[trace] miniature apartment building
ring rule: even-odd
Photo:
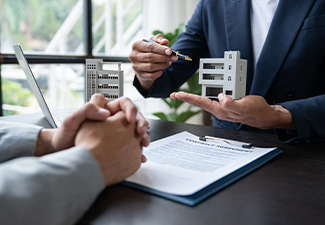
[[[199,76],[199,83],[202,84],[202,95],[211,99],[217,99],[218,94],[222,92],[234,99],[237,99],[245,96],[246,86],[247,60],[240,59],[240,51],[224,51],[224,58],[204,58],[200,59]]]
[[[117,70],[103,70],[103,64],[113,64],[111,63],[104,63],[102,59],[86,59],[86,101],[89,101],[91,97],[94,93],[100,93],[111,101],[120,97],[123,95],[123,72],[121,69],[121,62],[117,62]]]

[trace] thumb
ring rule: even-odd
[[[93,103],[88,102],[80,109],[68,115],[63,122],[63,128],[75,129],[79,129],[80,125],[86,120],[91,120],[102,121],[107,119],[111,114],[109,110],[102,108],[98,106]]]
[[[235,101],[230,97],[227,95],[223,93],[221,93],[218,95],[218,99],[221,105],[224,110],[230,110],[233,102]]]
[[[110,111],[104,108],[98,108],[97,112],[93,115],[94,114],[89,115],[90,118],[86,117],[89,119],[98,120],[104,120],[108,118],[111,114]]]
[[[90,104],[85,107],[84,108],[80,114],[80,119],[83,120],[89,119],[90,120],[95,120],[102,121],[107,119],[111,114],[111,113],[108,109],[102,108],[94,104]]]

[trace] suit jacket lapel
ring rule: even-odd
[[[272,22],[264,45],[256,66],[255,73],[250,94],[265,96],[290,49],[306,17],[315,0],[280,0]]]
[[[251,33],[250,12],[250,0],[224,0],[225,20],[225,24],[227,43],[227,50],[235,51],[240,50],[242,59],[247,59],[247,82],[246,93],[248,94],[250,90],[253,78],[253,62],[252,39]]]

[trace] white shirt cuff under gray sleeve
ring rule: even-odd
[[[40,224],[54,225],[73,224],[81,217],[94,201],[100,192],[104,189],[105,185],[99,165],[92,153],[86,149],[81,147],[73,147],[73,148],[41,157],[23,157],[0,164],[0,224],[31,224],[35,225]]]

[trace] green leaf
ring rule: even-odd
[[[199,73],[195,73],[187,82],[189,86],[190,89],[193,90],[197,89],[197,87],[201,86],[199,83]]]
[[[167,33],[166,32],[165,36],[168,40],[172,39],[174,36],[171,32]]]
[[[161,31],[159,30],[155,30],[151,33],[154,35],[160,34],[164,35],[165,34]]]
[[[191,92],[194,94],[199,95],[203,94],[202,93],[202,89],[200,86],[199,88]]]
[[[169,42],[168,46],[170,47],[176,42],[177,38],[178,37],[173,37],[175,38],[172,38]]]
[[[175,33],[179,33],[180,32],[184,29],[185,25],[184,23],[180,23],[176,29],[175,28]]]
[[[29,98],[33,95],[31,91],[27,89],[23,88],[22,84],[2,78],[2,82],[3,90],[2,95],[3,93],[3,103],[6,104],[22,106],[26,106],[25,107],[29,105]],[[14,111],[8,110],[4,110],[4,114],[7,115],[11,115],[18,114]]]
[[[170,108],[174,108],[176,110],[185,102],[173,99],[170,99],[170,100],[172,107]]]
[[[162,98],[162,99],[169,107],[169,108],[177,110],[184,102],[177,100],[169,98]]]
[[[176,115],[173,113],[168,113],[167,116],[167,120],[170,121],[176,121]]]
[[[202,91],[202,86],[203,85],[199,84],[199,75],[200,74],[196,73],[187,81],[188,87],[189,88],[181,89],[180,90],[180,91],[184,91],[185,92],[194,94],[199,95],[201,95]]]
[[[162,98],[162,100],[170,107],[168,108],[173,108],[172,102],[170,102],[168,98]]]
[[[153,113],[153,115],[161,119],[162,120],[168,121],[167,117],[164,113],[160,112],[156,113]]]
[[[201,112],[201,110],[197,110],[199,111],[187,111],[182,113],[176,117],[176,121],[179,122],[184,122],[186,121],[191,117]]]
[[[184,23],[180,23],[179,25],[175,30],[175,36],[178,37],[180,33],[181,31],[182,33],[183,28],[184,30],[185,24]]]
[[[184,23],[180,23],[176,30],[182,31],[185,26],[185,24]]]
[[[170,40],[169,41],[173,39],[174,37],[175,36],[171,33],[168,33],[164,35],[166,39]]]

